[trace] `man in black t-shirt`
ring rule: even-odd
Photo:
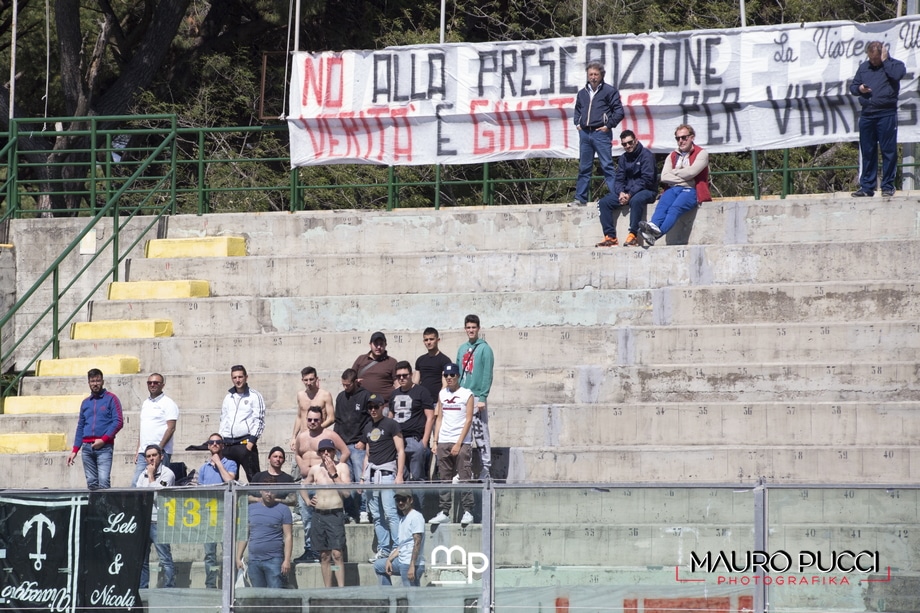
[[[423,342],[426,348],[427,352],[416,359],[415,366],[415,372],[413,376],[413,382],[421,385],[427,389],[433,401],[436,402],[440,391],[444,386],[442,374],[445,365],[452,363],[451,359],[439,350],[439,335],[438,330],[432,327],[427,327],[423,333]]]
[[[362,480],[373,485],[402,484],[405,465],[404,441],[399,423],[383,415],[385,400],[377,394],[371,394],[368,400],[368,410],[372,421],[365,426],[364,435],[367,452]],[[399,518],[393,489],[374,489],[366,491],[368,496],[367,507],[373,516],[378,545],[376,555],[370,561],[387,557],[393,548],[397,546]]]
[[[343,391],[339,393],[335,401],[335,431],[344,441],[350,452],[348,463],[353,479],[357,481],[364,469],[366,448],[363,439],[364,428],[370,420],[367,410],[367,401],[370,393],[357,383],[357,372],[352,369],[346,369],[341,376]],[[354,492],[345,502],[346,513],[356,522],[369,523],[366,505],[366,496]]]
[[[429,442],[432,428],[434,424],[434,403],[427,389],[412,382],[412,370],[408,361],[397,362],[396,373],[398,387],[392,392],[389,404],[391,417],[400,425],[405,445],[406,463],[409,468],[409,480],[425,480],[428,475],[428,463],[430,456]]]

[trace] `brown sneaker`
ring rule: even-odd
[[[599,243],[596,244],[596,247],[612,247],[618,245],[618,241],[616,237],[605,236],[605,239]]]
[[[640,246],[639,239],[635,233],[630,232],[627,237],[626,242],[625,240],[624,246]]]

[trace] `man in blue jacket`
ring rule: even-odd
[[[853,197],[873,197],[877,184],[879,147],[881,149],[883,170],[881,184],[883,197],[893,197],[897,157],[897,105],[901,79],[905,76],[906,70],[904,63],[889,56],[888,49],[882,42],[872,41],[866,47],[868,59],[860,64],[850,86],[851,94],[858,95],[861,108],[859,124],[861,168],[858,191],[851,193]]]
[[[68,467],[73,465],[78,451],[81,452],[87,485],[90,490],[109,489],[115,436],[122,429],[124,421],[121,403],[117,397],[104,389],[103,373],[98,369],[88,370],[88,383],[91,393],[81,404],[72,451],[67,460]]]
[[[614,209],[628,205],[630,209],[629,233],[623,246],[639,246],[639,224],[645,217],[647,205],[655,200],[657,193],[656,171],[654,154],[642,145],[631,130],[623,130],[620,135],[620,143],[624,150],[624,154],[618,160],[613,191],[601,198],[598,204],[604,239],[595,247],[612,247],[618,244],[614,214]]]
[[[579,155],[580,163],[576,186],[575,200],[568,206],[583,206],[587,205],[590,180],[593,169],[594,157],[596,153],[609,190],[614,192],[614,167],[612,159],[612,131],[625,117],[618,90],[614,86],[604,83],[605,70],[602,63],[594,61],[587,65],[587,85],[577,93],[574,111],[574,122],[579,133]]]

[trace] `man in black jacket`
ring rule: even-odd
[[[587,66],[587,85],[577,93],[574,111],[574,122],[579,133],[579,155],[580,163],[576,187],[575,200],[568,206],[585,206],[588,201],[589,187],[595,153],[596,153],[609,190],[614,190],[614,167],[612,159],[612,131],[625,117],[618,90],[614,86],[604,83],[605,68],[600,62],[592,61]]]
[[[620,135],[620,143],[625,153],[619,158],[615,175],[615,183],[612,191],[599,200],[600,220],[605,238],[595,247],[610,247],[618,245],[614,209],[628,205],[630,209],[629,233],[624,246],[639,246],[639,224],[645,217],[647,205],[657,198],[657,176],[654,154],[642,145],[631,130],[623,130]]]

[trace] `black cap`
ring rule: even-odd
[[[387,342],[384,333],[377,331],[372,334],[370,341],[371,343],[375,343],[379,341],[385,343]]]
[[[454,363],[450,363],[445,365],[443,371],[443,375],[459,375],[459,367]]]
[[[331,439],[323,439],[318,442],[317,449],[319,451],[327,450],[331,450],[335,451],[336,447],[334,443]]]
[[[377,394],[371,394],[368,399],[368,405],[381,406],[385,404],[383,397]]]

